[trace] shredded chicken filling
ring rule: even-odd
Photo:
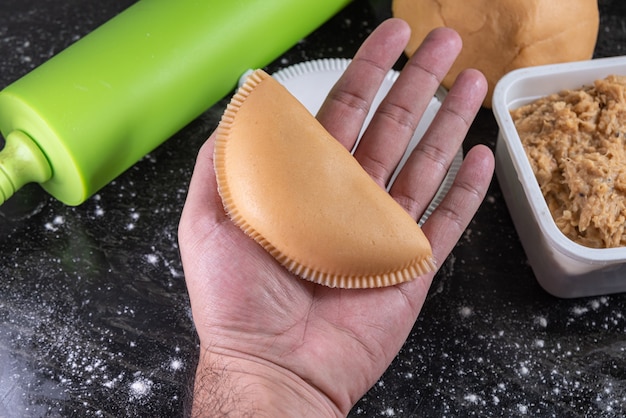
[[[593,85],[574,90],[567,90],[546,97],[512,111],[512,116],[533,170],[557,226],[569,238],[583,245],[594,248],[612,248],[626,245],[625,225],[626,221],[626,76],[611,75],[604,79],[596,80]]]

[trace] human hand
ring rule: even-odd
[[[213,414],[288,416],[345,416],[356,402],[379,378],[399,351],[417,318],[435,272],[405,283],[387,288],[350,290],[323,287],[293,276],[227,218],[217,191],[213,162],[214,134],[200,150],[179,227],[180,249],[195,323],[201,346],[194,391],[194,415]],[[410,140],[422,114],[461,47],[461,40],[453,30],[441,28],[433,31],[409,62],[377,111],[354,154],[363,167],[381,187],[385,186]],[[463,140],[487,90],[486,82],[480,72],[469,70],[461,74],[449,92],[436,117],[390,189],[391,196],[417,220],[425,210],[436,192]],[[354,145],[379,85],[401,53],[409,37],[409,26],[396,18],[382,23],[364,43],[316,116],[330,133],[349,149]],[[485,146],[477,146],[468,153],[449,192],[422,227],[431,244],[435,260],[442,263],[451,251],[482,201],[493,173],[493,155]]]

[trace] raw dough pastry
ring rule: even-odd
[[[455,29],[463,39],[463,49],[443,82],[445,88],[450,88],[459,73],[466,68],[474,68],[483,72],[488,82],[489,90],[484,105],[490,107],[494,87],[503,75],[517,68],[555,63],[591,59],[595,47],[599,24],[599,14],[597,0],[571,0],[565,1],[548,0],[392,0],[393,15],[408,22],[412,30],[411,38],[406,51],[411,56],[432,29],[443,26]]]
[[[226,211],[234,223],[261,245],[292,273],[311,281],[333,287],[352,288],[380,287],[405,282],[435,269],[430,244],[415,220],[382,188],[376,184],[346,149],[330,135],[312,115],[278,82],[260,69],[251,74],[229,104],[218,127],[214,160],[219,192]]]

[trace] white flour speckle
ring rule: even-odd
[[[148,263],[153,265],[157,265],[158,261],[158,256],[154,254],[149,254],[145,256],[145,258]]]
[[[170,274],[173,278],[178,278],[183,277],[183,276],[182,272],[177,269],[170,266],[169,268]]]
[[[528,367],[522,364],[519,369],[520,373],[522,376],[526,376],[528,375],[530,371],[529,371]]]
[[[392,408],[387,408],[387,409],[383,411],[383,415],[386,416],[391,417],[396,415],[395,410]]]
[[[151,380],[145,378],[140,377],[130,384],[130,392],[131,398],[136,399],[140,399],[150,395],[153,383]]]
[[[572,307],[571,313],[576,316],[580,316],[588,312],[590,310],[586,307],[582,307],[578,306],[573,308]]]
[[[52,231],[57,231],[59,227],[65,223],[65,220],[63,216],[57,215],[51,222],[47,222],[44,226],[47,230]]]
[[[478,403],[480,399],[478,395],[474,394],[466,394],[464,398],[465,400],[473,404],[478,404]]]
[[[470,307],[469,307],[465,306],[467,307],[462,307],[459,309],[459,313],[463,318],[467,318],[473,314],[473,309]]]
[[[181,360],[177,359],[173,359],[170,363],[169,368],[174,371],[177,371],[183,368],[183,364]]]

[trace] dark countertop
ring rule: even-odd
[[[65,206],[34,187],[28,187],[0,209],[0,417],[78,416],[180,416],[194,364],[197,347],[177,245],[177,225],[197,150],[214,128],[226,104],[223,100],[78,208]],[[356,406],[350,416],[595,416],[609,417],[626,415],[626,294],[563,300],[548,295],[536,282],[507,211],[497,182],[494,178],[486,201],[436,278],[426,304],[406,344],[386,373]],[[10,83],[134,2],[130,0],[66,0],[6,0],[0,3],[0,88]],[[272,71],[305,60],[326,57],[349,57],[387,11],[384,1],[355,2],[268,67]],[[626,44],[626,6],[622,0],[600,0],[601,26],[596,56],[621,55]],[[466,146],[483,142],[494,148],[497,129],[491,110],[483,109],[467,137]]]

